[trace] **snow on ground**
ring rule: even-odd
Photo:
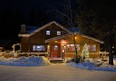
[[[74,67],[79,68],[90,70],[104,71],[107,71],[116,72],[116,65],[110,65],[106,63],[102,63],[101,65],[97,66],[95,63],[87,61],[88,62],[85,62],[78,63],[72,62],[66,64]],[[116,61],[115,59],[114,61]]]
[[[38,66],[49,65],[50,64],[48,60],[47,59],[47,58],[40,56],[33,56],[27,57],[21,56],[23,57],[15,58],[8,58],[0,57],[0,65],[4,65],[17,66]],[[93,62],[90,62],[89,61],[85,62],[78,63],[72,62],[66,64],[74,67],[79,68],[90,70],[107,71],[109,71],[116,72],[116,65],[110,65],[107,63],[102,63],[102,64],[98,66]],[[116,58],[114,58],[114,64],[116,62]]]
[[[19,66],[35,66],[48,65],[49,64],[48,60],[45,59],[45,57],[40,56],[42,57],[37,56],[33,56],[27,57],[21,56],[23,57],[15,58],[7,58],[1,57],[0,60],[0,65],[6,65]]]

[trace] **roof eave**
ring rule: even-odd
[[[29,34],[19,34],[18,37],[29,37],[31,35]]]
[[[80,36],[93,40],[102,44],[104,43],[104,42],[98,39],[85,35],[80,34],[82,35]]]
[[[52,38],[45,40],[45,43],[47,43],[54,40],[65,38],[66,36],[76,34],[74,35],[78,34],[81,35],[81,36],[95,41],[101,44],[105,43],[104,42],[95,38],[89,36],[83,35],[77,32],[73,32],[71,33],[70,33],[60,36]]]
[[[67,34],[63,34],[65,35],[55,37],[45,40],[45,44],[46,43],[56,40],[62,39],[68,36],[69,35],[71,34],[69,33]]]

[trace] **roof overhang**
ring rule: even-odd
[[[0,50],[3,50],[5,48],[1,46],[0,45]]]
[[[104,42],[98,39],[85,35],[81,34],[81,36],[89,39],[93,40],[102,44],[104,43]]]
[[[46,43],[53,41],[62,39],[67,37],[72,34],[66,34],[59,36],[55,37],[45,40],[45,44]]]
[[[72,35],[72,36],[76,35],[80,35],[85,38],[90,39],[97,42],[101,44],[105,43],[104,42],[95,38],[85,35],[81,34],[77,32],[73,32],[75,33],[70,33],[60,36],[59,36],[45,40],[45,44],[46,43],[53,41],[62,39]]]
[[[29,37],[31,35],[29,34],[20,34],[17,36],[22,37]]]

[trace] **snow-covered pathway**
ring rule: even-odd
[[[112,72],[98,71],[92,71],[81,69],[76,68],[69,66],[68,66],[64,64],[51,64],[53,65],[43,66],[10,66],[0,65],[0,81],[116,81],[116,77],[113,76],[116,76],[116,72]]]

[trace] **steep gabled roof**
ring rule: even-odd
[[[41,27],[40,27],[32,32],[31,33],[19,34],[19,36],[27,37],[31,36],[36,33],[49,26],[53,24],[55,24],[59,27],[68,32],[72,32],[70,30],[66,29],[66,28],[55,21],[51,21],[53,22],[50,22],[46,24]]]
[[[64,30],[68,32],[70,32],[70,31],[55,21],[51,21],[53,22],[50,22],[39,28],[30,34],[31,35],[35,34],[35,33],[40,31],[45,28],[53,24],[55,24]]]
[[[75,35],[73,34],[78,35],[79,35],[88,39],[92,39],[91,40],[101,43],[102,45],[104,42],[95,38],[89,36],[76,32],[72,33],[70,33],[63,35],[55,37],[45,40],[45,43],[49,43],[48,42],[56,40],[65,38],[71,35]]]

